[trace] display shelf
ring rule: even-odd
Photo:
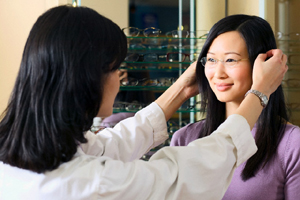
[[[283,52],[288,57],[287,64],[289,68],[282,82],[283,91],[285,95],[287,108],[289,110],[290,118],[290,122],[296,125],[300,126],[300,70],[300,42],[299,37],[295,39],[284,38],[277,40],[278,49],[279,47]]]
[[[199,109],[194,109],[196,108],[190,109],[181,108],[179,109],[175,112],[180,113],[196,113],[202,111]],[[134,109],[130,110],[126,109],[118,109],[114,108],[113,111],[115,113],[127,112],[130,113],[135,113],[141,109]]]
[[[182,69],[178,68],[179,67],[165,66],[149,66],[145,67],[141,66],[130,66],[126,67],[120,67],[119,69],[130,71],[145,71],[145,70],[149,71],[153,71],[168,72],[178,72],[179,70],[183,70],[183,71],[188,67],[182,67]]]
[[[157,65],[161,64],[176,65],[181,64],[188,65],[192,63],[194,61],[179,62],[169,62],[165,61],[155,62],[142,62],[136,61],[134,62],[124,61],[124,63],[129,64],[136,64],[134,65],[138,64],[141,65],[150,64]]]
[[[161,92],[165,91],[168,87],[169,86],[120,86],[120,91],[143,91],[147,90],[152,91],[161,91]]]

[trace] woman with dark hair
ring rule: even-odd
[[[260,93],[253,90],[246,92],[251,89],[253,68],[256,57],[261,53],[276,48],[276,43],[273,32],[268,22],[259,17],[244,15],[232,15],[222,19],[215,24],[210,31],[199,57],[196,71],[199,90],[201,97],[201,110],[206,110],[206,119],[186,126],[176,132],[173,137],[171,142],[171,146],[184,146],[196,139],[205,137],[209,135],[237,109],[244,98],[245,94],[253,93],[261,97],[262,105],[265,106],[255,126],[252,130],[258,149],[256,153],[235,171],[232,182],[223,199],[233,200],[238,199],[297,199],[300,195],[300,165],[299,161],[300,149],[300,131],[299,127],[289,124],[288,119],[283,91],[280,85],[272,95],[271,95],[267,104]]]
[[[160,144],[168,138],[166,122],[183,102],[198,93],[196,81],[196,63],[191,65],[173,85],[153,103],[136,113],[134,117],[122,121],[113,128],[107,128],[95,134],[89,131],[94,117],[106,117],[112,114],[112,107],[120,86],[118,69],[126,54],[126,37],[119,27],[111,21],[89,8],[79,7],[60,6],[51,9],[40,16],[32,28],[25,47],[19,72],[8,107],[2,116],[0,124],[0,199],[152,199],[220,199],[229,184],[234,168],[254,154],[256,150],[255,143],[250,131],[262,110],[256,96],[248,95],[234,114],[230,117],[209,137],[193,142],[191,146],[182,148],[174,147],[164,148],[157,152],[148,162],[139,160],[148,150]],[[267,95],[275,91],[287,70],[286,62],[287,58],[280,50],[273,50],[258,56],[253,81],[253,87]],[[273,57],[265,62],[266,57]],[[189,165],[191,158],[194,164]]]

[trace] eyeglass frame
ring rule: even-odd
[[[124,61],[131,62],[143,62],[144,60],[144,56],[147,55],[151,55],[151,54],[156,56],[156,60],[152,61],[148,61],[151,62],[155,62],[159,61],[160,58],[166,58],[167,55],[163,54],[160,54],[160,55],[156,53],[147,53],[143,54],[135,53],[127,53],[126,57],[125,57]],[[138,55],[137,59],[134,60],[136,61],[130,61],[126,60],[129,56],[130,55]]]
[[[129,82],[129,83],[131,82],[129,80],[135,80],[130,83],[134,83],[132,84],[124,84],[125,81],[121,80],[120,81],[121,86],[157,86],[159,81],[156,79],[145,78],[139,79],[134,78],[130,77],[126,78],[128,79],[127,82]],[[148,84],[151,83],[150,85]],[[140,84],[141,83],[143,84]]]
[[[282,85],[286,87],[299,87],[300,85],[300,79],[295,79],[289,78],[291,79],[286,79],[282,80]]]
[[[232,66],[230,66],[226,65],[226,61],[218,59],[213,59],[217,61],[211,63],[215,63],[212,65],[213,66],[208,68],[215,68],[215,67],[219,61],[220,62],[222,63],[224,67],[228,68],[232,68],[236,66],[238,63],[239,62],[245,60],[249,60],[249,58],[246,58],[242,59],[231,59],[235,61],[235,64]],[[201,63],[203,67],[206,67],[207,61],[207,57],[203,57],[200,59],[200,63]],[[206,63],[203,63],[204,62]]]
[[[124,109],[128,111],[137,111],[147,106],[147,105],[142,103],[136,102],[135,101],[130,103],[131,102],[127,102],[117,101],[115,103],[114,101],[113,108],[114,109],[118,110],[122,110]],[[137,107],[136,109],[131,109],[128,107],[133,105]],[[123,106],[124,107],[116,107],[117,104],[119,104]]]
[[[196,35],[195,37],[195,33],[197,33],[197,31],[190,31],[192,32],[185,30],[173,30],[171,31],[170,31],[166,33],[166,37],[169,37],[169,35],[172,35],[172,38],[189,38],[189,34],[190,35],[192,36],[193,33],[193,35],[194,36],[190,38],[196,38],[198,39],[207,37],[208,33],[208,32],[197,37]],[[186,33],[184,37],[181,33],[181,37],[177,36],[177,37],[173,35],[175,35],[174,32],[177,32]],[[201,31],[203,30],[198,30]]]
[[[130,77],[126,78],[127,80],[128,78],[127,82],[130,82],[130,79],[132,84],[124,84],[125,81],[121,80],[120,81],[121,86],[153,86],[163,87],[170,86],[174,83],[176,82],[176,78],[172,77],[162,77],[154,79],[146,78],[138,79]],[[133,80],[135,81],[132,81]],[[143,84],[140,84],[141,83]],[[149,84],[150,82],[150,85]]]
[[[144,54],[134,53],[128,53],[125,59],[125,62],[128,55],[129,54],[134,55],[138,55],[138,58],[134,61],[126,61],[129,62],[143,62],[144,60],[144,55],[147,55],[152,54],[157,56],[157,59],[153,61],[149,61],[151,62],[155,62],[159,61],[159,58],[166,58],[166,62],[184,62],[186,59],[187,56],[189,58],[189,62],[194,62],[192,61],[191,61],[190,57],[191,53],[175,52],[170,52],[166,54],[149,53]],[[179,54],[183,55],[183,59],[182,57],[181,61],[170,61],[170,55],[172,55],[173,54]]]
[[[155,30],[159,31],[158,32],[158,35],[153,37],[158,37],[161,32],[161,30],[157,28],[153,27],[149,27],[144,29],[140,29],[135,27],[126,27],[121,29],[125,34],[125,31],[123,30],[129,29],[127,30],[132,29],[136,29],[138,31],[137,34],[138,35],[132,36],[130,37],[135,37],[139,36],[140,32],[143,31],[143,35],[146,37],[149,37],[146,33],[145,31],[148,30],[152,30],[150,29]]]

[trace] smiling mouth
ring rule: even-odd
[[[229,89],[234,85],[232,84],[215,84],[217,90],[220,91],[225,91]]]

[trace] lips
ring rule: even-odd
[[[216,83],[215,85],[217,90],[220,91],[225,91],[229,89],[233,86],[233,84],[225,83],[217,83],[219,84]]]

